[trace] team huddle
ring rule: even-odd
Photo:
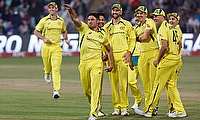
[[[129,116],[128,107],[128,87],[130,89],[135,101],[132,107],[131,107],[136,113],[145,117],[151,117],[157,115],[160,96],[165,87],[168,101],[168,108],[169,112],[167,114],[168,117],[186,117],[187,115],[182,103],[177,87],[177,81],[179,77],[182,66],[181,54],[182,34],[179,24],[180,16],[175,12],[167,14],[168,22],[165,19],[165,13],[163,9],[157,9],[151,14],[152,18],[148,18],[148,9],[144,6],[139,6],[134,12],[135,25],[134,26],[128,21],[122,18],[122,8],[120,4],[114,4],[111,8],[112,19],[104,25],[104,13],[90,12],[87,16],[87,24],[81,21],[80,20],[74,10],[67,4],[62,4],[68,12],[71,19],[74,23],[79,32],[80,62],[78,69],[80,73],[80,79],[82,84],[83,90],[90,105],[90,112],[88,120],[95,120],[99,117],[109,115],[102,111],[102,86],[104,71],[108,72],[112,93],[112,100],[114,111],[110,114],[117,117],[118,115],[125,116]],[[60,88],[60,69],[62,58],[62,50],[59,49],[58,44],[62,41],[57,34],[57,38],[51,33],[62,33],[66,43],[69,44],[67,37],[66,25],[63,25],[63,20],[56,14],[57,10],[57,6],[54,2],[48,3],[49,12],[49,16],[39,22],[34,33],[42,40],[44,41],[42,55],[44,66],[44,77],[46,82],[51,82],[51,74],[54,88],[53,93],[53,98],[60,98],[59,92]],[[144,102],[142,96],[142,95],[137,85],[138,75],[141,78],[144,91]],[[140,109],[141,103],[144,103],[144,108]]]

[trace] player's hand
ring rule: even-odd
[[[72,9],[70,5],[66,4],[63,4],[63,5],[67,10],[71,10]]]
[[[132,60],[132,56],[130,52],[128,50],[124,55],[123,57],[125,62],[128,63],[129,66],[132,71],[134,68],[133,61]]]
[[[103,58],[103,60],[105,63],[108,59],[108,55],[106,54],[104,54],[102,60]]]
[[[156,59],[153,63],[156,68],[159,63],[158,59],[157,61]]]
[[[112,65],[108,66],[110,67],[105,68],[106,73],[107,72],[111,72],[114,66]]]
[[[46,38],[42,41],[47,44],[48,44],[52,42],[48,39]]]
[[[65,43],[69,45],[70,44],[70,40],[66,39],[65,42]]]

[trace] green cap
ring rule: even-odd
[[[160,15],[165,16],[165,13],[163,9],[155,9],[155,10],[152,14],[151,12],[151,16],[156,15]]]
[[[169,13],[167,14],[167,18],[170,18],[168,17],[173,16],[179,20],[180,20],[180,15],[179,17],[178,13],[174,12],[173,13]]]
[[[148,14],[148,11],[146,7],[144,6],[140,6],[134,11],[137,12],[138,10],[143,12],[147,14]]]
[[[113,4],[113,7],[112,5],[111,9],[116,8],[118,8],[121,12],[122,10],[122,8],[120,4]]]
[[[57,8],[58,8],[57,4],[54,2],[50,2],[47,6],[49,7],[51,5]]]

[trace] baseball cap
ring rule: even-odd
[[[160,15],[165,16],[165,13],[163,9],[155,9],[155,11],[149,15],[152,15],[150,16],[156,15]]]
[[[118,8],[121,12],[122,10],[122,8],[120,4],[113,4],[111,8],[111,9],[116,8]]]
[[[167,18],[170,18],[168,17],[173,16],[179,20],[180,20],[180,15],[179,17],[178,13],[174,12],[173,13],[169,13],[167,14]]]
[[[140,6],[134,11],[137,12],[139,10],[147,14],[148,12],[147,8],[144,6]]]
[[[51,5],[57,8],[58,8],[57,4],[54,2],[50,2],[47,6],[49,7]]]

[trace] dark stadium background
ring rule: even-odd
[[[105,14],[106,21],[110,20],[111,16],[110,15],[110,7],[115,3],[120,3],[123,9],[123,13],[122,17],[127,20],[134,24],[133,15],[136,8],[140,5],[145,5],[148,9],[149,14],[157,8],[161,8],[165,10],[166,14],[170,12],[177,12],[180,16],[181,19],[179,24],[180,24],[182,30],[185,35],[183,35],[183,49],[185,49],[183,53],[185,55],[200,55],[200,38],[199,34],[200,28],[200,0],[0,0],[0,56],[13,56],[5,53],[12,53],[10,54],[21,52],[27,52],[29,48],[31,36],[33,35],[33,31],[36,25],[42,17],[48,14],[47,8],[47,4],[52,1],[56,2],[59,8],[58,14],[66,21],[67,29],[69,34],[78,34],[77,30],[74,25],[70,19],[66,10],[62,5],[64,3],[70,4],[76,12],[82,21],[86,22],[86,15],[89,11],[93,11],[104,12]],[[70,49],[78,51],[77,42],[72,45],[66,47],[69,47],[63,52],[75,52]],[[75,36],[71,35],[70,40],[74,41],[79,39]],[[34,48],[34,52],[40,52],[40,48]],[[20,40],[14,40],[19,39],[12,35],[18,35]],[[34,41],[38,42],[36,44],[40,45],[37,39]],[[21,50],[15,50],[17,46]]]

